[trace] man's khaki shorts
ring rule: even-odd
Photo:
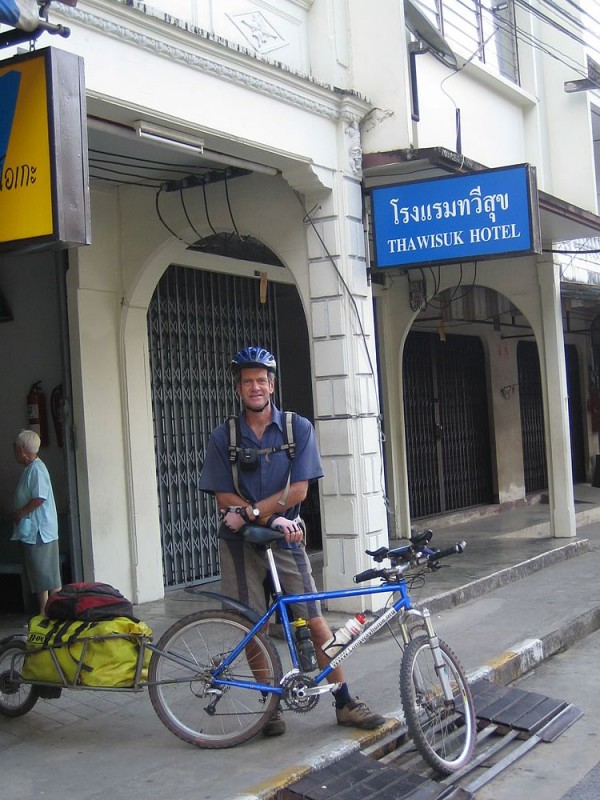
[[[267,597],[270,592],[270,579],[266,554],[265,550],[246,543],[241,539],[232,539],[230,531],[228,538],[219,538],[219,548],[221,572],[221,593],[239,600],[262,614],[267,609]],[[293,549],[274,547],[273,552],[283,591],[287,594],[303,594],[317,592],[310,562],[303,544]],[[297,603],[290,607],[295,618],[301,617],[307,619],[321,616],[321,608],[318,600],[307,603]],[[269,583],[265,589],[265,580]]]

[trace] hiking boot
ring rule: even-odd
[[[341,708],[336,708],[336,716],[338,724],[344,726],[356,727],[361,729],[370,730],[374,729],[386,723],[387,720],[382,716],[370,711],[366,703],[362,702],[357,699],[351,699],[346,705]]]
[[[278,705],[272,717],[271,718],[262,729],[262,735],[266,737],[271,737],[280,736],[284,734],[286,730],[286,725],[283,719],[283,713],[280,705]]]

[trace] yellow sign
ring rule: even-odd
[[[5,67],[0,61],[0,242],[5,242],[43,237],[52,237],[54,233],[53,204],[53,184],[50,135],[49,130],[46,61],[42,52],[35,57],[22,60],[14,59]]]

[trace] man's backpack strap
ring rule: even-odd
[[[243,498],[244,496],[240,489],[239,482],[238,463],[237,465],[239,448],[238,446],[239,434],[239,419],[235,416],[230,416],[227,420],[229,431],[229,436],[228,455],[232,471],[232,477],[235,490],[238,495]]]
[[[232,471],[232,477],[235,490],[240,497],[244,498],[239,485],[238,456],[240,449],[238,443],[241,439],[239,417],[230,415],[227,419],[229,437],[228,456]],[[287,411],[284,414],[284,424],[283,428],[284,444],[279,447],[256,450],[257,454],[267,454],[286,450],[290,462],[295,458],[296,450],[294,431],[294,422],[295,412]],[[277,503],[284,507],[288,497],[291,478],[291,463],[286,485]]]
[[[288,447],[287,452],[289,459],[293,460],[295,456],[296,443],[295,442],[293,421],[295,416],[295,412],[287,411],[285,413],[285,424],[284,429],[285,443]]]
[[[285,414],[284,437],[285,441],[284,448],[287,448],[287,452],[290,462],[294,459],[296,446],[295,442],[294,433],[293,421],[295,414],[294,412],[286,411]],[[278,500],[278,504],[285,509],[290,488],[292,464],[290,463],[286,485],[282,494]]]

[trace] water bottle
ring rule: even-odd
[[[307,623],[304,619],[300,618],[294,622],[295,629],[296,647],[300,666],[303,672],[310,672],[316,670],[318,666],[315,649],[312,641],[310,629]]]
[[[353,639],[360,633],[366,621],[365,615],[359,612],[353,617],[347,620],[345,624],[340,629],[336,630],[331,638],[323,645],[322,649],[329,658],[333,658]]]

